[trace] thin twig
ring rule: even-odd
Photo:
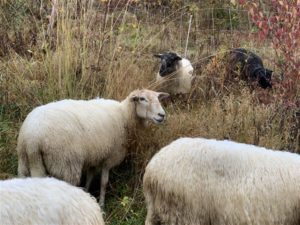
[[[191,27],[192,19],[192,15],[190,15],[189,25],[188,30],[187,36],[185,49],[185,53],[184,54],[186,58],[187,56],[187,52],[189,37],[189,35]]]

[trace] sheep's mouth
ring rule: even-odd
[[[163,122],[164,120],[164,118],[160,119],[153,118],[154,123],[159,124]]]

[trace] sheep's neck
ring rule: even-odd
[[[125,125],[127,129],[131,129],[135,127],[140,121],[136,114],[136,105],[128,98],[127,98],[121,102],[121,106],[123,113],[125,121]]]

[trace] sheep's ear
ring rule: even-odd
[[[162,56],[162,54],[155,54],[152,56],[159,58],[163,57]]]
[[[266,73],[272,74],[274,72],[272,71],[274,70],[266,69]]]
[[[169,94],[164,92],[159,92],[158,99],[161,100],[166,98],[169,97]]]
[[[269,79],[271,79],[271,75],[272,77],[273,71],[272,70],[266,69],[266,77]]]
[[[133,96],[129,99],[133,102],[137,102],[139,99],[139,97],[134,95],[135,96]]]
[[[182,57],[181,57],[177,55],[175,59],[177,61],[182,60]]]

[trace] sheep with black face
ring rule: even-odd
[[[159,90],[162,91],[167,92],[171,94],[186,94],[190,92],[192,86],[193,76],[193,68],[190,61],[188,59],[184,58],[173,52],[167,52],[160,54],[153,55],[161,60],[161,65],[158,73],[157,74],[156,80],[159,85]]]
[[[238,48],[236,49],[232,49],[229,54],[229,64],[230,70],[237,71],[239,68],[241,77],[244,80],[251,81],[249,82],[257,81],[260,87],[264,88],[264,89],[273,87],[272,86],[271,82],[271,78],[273,71],[265,68],[262,60],[259,56],[248,50],[242,48]]]

